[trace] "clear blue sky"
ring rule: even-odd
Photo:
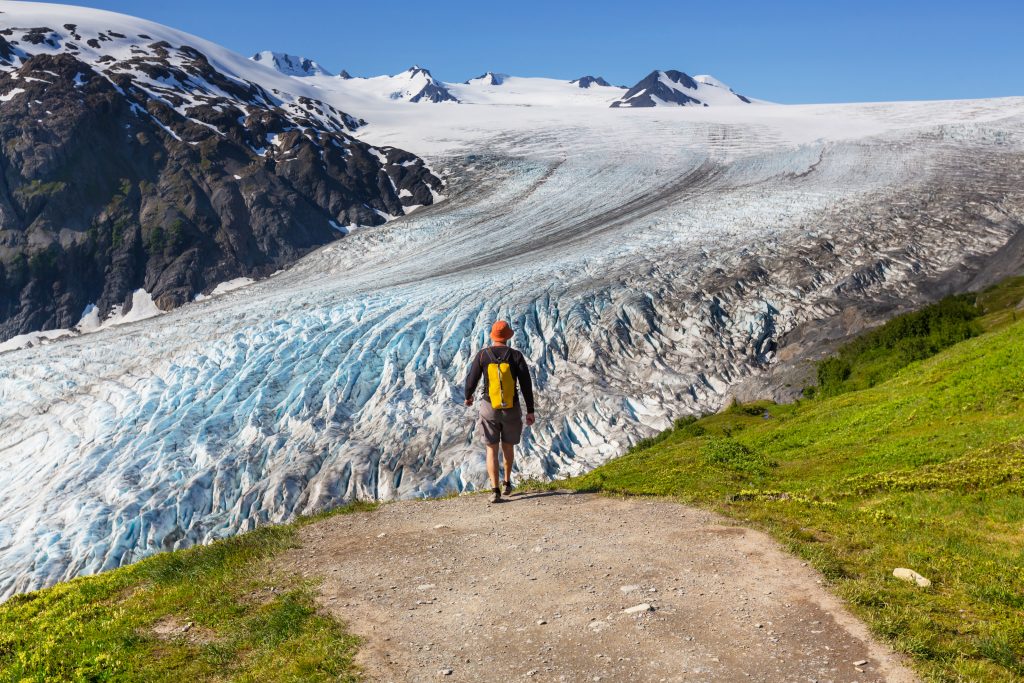
[[[76,3],[141,16],[194,33],[248,55],[264,48],[313,58],[332,71],[344,69],[357,76],[396,73],[418,62],[443,80],[460,81],[489,70],[520,75],[571,79],[585,74],[602,75],[613,83],[631,85],[655,68],[712,74],[748,95],[786,103],[963,98],[1024,95],[1024,2],[1007,0],[949,1],[879,0],[725,0],[697,2],[650,0],[573,2],[521,0],[517,2],[420,1],[230,0],[90,0]]]

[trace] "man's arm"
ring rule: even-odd
[[[482,375],[482,370],[480,362],[480,353],[477,353],[472,363],[468,374],[465,381],[464,395],[465,405],[472,405],[473,401],[473,396],[476,390]]]
[[[533,414],[535,407],[531,375],[524,355],[520,351],[517,358],[517,377],[520,389],[526,404],[526,410],[527,414]]]

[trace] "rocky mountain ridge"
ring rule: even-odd
[[[654,70],[609,106],[616,108],[671,106],[710,106],[711,104],[736,103],[751,104],[751,100],[734,92],[716,79],[706,76],[691,77],[685,73],[674,70],[663,71]]]
[[[677,70],[653,71],[631,88],[611,85],[604,77],[587,75],[566,82],[553,79],[513,77],[508,74],[489,71],[458,84],[445,82],[433,76],[429,70],[417,65],[397,74],[354,79],[346,72],[342,72],[346,81],[364,82],[370,92],[393,100],[436,103],[481,103],[472,97],[472,90],[459,89],[463,86],[493,90],[515,82],[514,90],[528,92],[532,82],[560,82],[585,90],[602,90],[607,93],[607,100],[591,99],[590,104],[615,108],[679,106],[715,106],[753,104],[753,100],[734,92],[731,88],[712,76],[690,76]],[[268,52],[257,53],[252,59],[272,66],[285,75],[301,77],[312,76],[331,76],[314,61],[304,57]],[[566,91],[562,104],[574,102],[570,91]],[[558,100],[550,101],[542,98],[544,104],[557,104]]]
[[[32,331],[74,327],[88,310],[96,310],[101,318],[131,309],[136,291],[144,289],[160,309],[175,308],[227,279],[265,276],[293,262],[308,251],[343,236],[350,225],[378,225],[417,206],[432,204],[443,186],[421,159],[400,149],[370,146],[352,135],[364,122],[322,101],[265,86],[227,68],[211,48],[202,51],[173,32],[161,37],[162,27],[145,22],[125,27],[121,16],[83,10],[86,21],[53,23],[56,6],[43,5],[38,19],[27,6],[0,14],[0,166],[5,180],[0,188],[0,341]]]
[[[334,75],[312,60],[283,53],[269,51],[261,51],[250,57],[253,61],[266,64],[287,75],[296,76],[305,76],[320,75],[329,76]]]

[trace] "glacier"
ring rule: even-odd
[[[602,463],[682,415],[719,409],[736,385],[764,375],[785,351],[787,333],[866,301],[887,301],[898,311],[935,296],[928,283],[978,266],[1013,239],[1024,220],[1024,99],[948,102],[627,111],[582,106],[442,105],[434,108],[366,99],[344,107],[369,122],[359,136],[371,144],[400,146],[424,157],[446,180],[447,199],[375,228],[358,229],[273,276],[151,318],[0,354],[0,598],[125,564],[154,553],[203,543],[352,500],[407,498],[473,490],[486,484],[483,451],[472,439],[473,411],[462,405],[462,378],[495,317],[505,317],[517,331],[513,343],[532,362],[538,393],[538,424],[528,431],[518,460],[519,476],[545,478],[578,474]]]

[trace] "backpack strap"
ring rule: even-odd
[[[492,363],[506,362],[512,365],[512,361],[514,350],[510,347],[504,347],[506,351],[503,358],[500,361],[495,353],[493,345],[482,349],[482,351],[487,353]]]

